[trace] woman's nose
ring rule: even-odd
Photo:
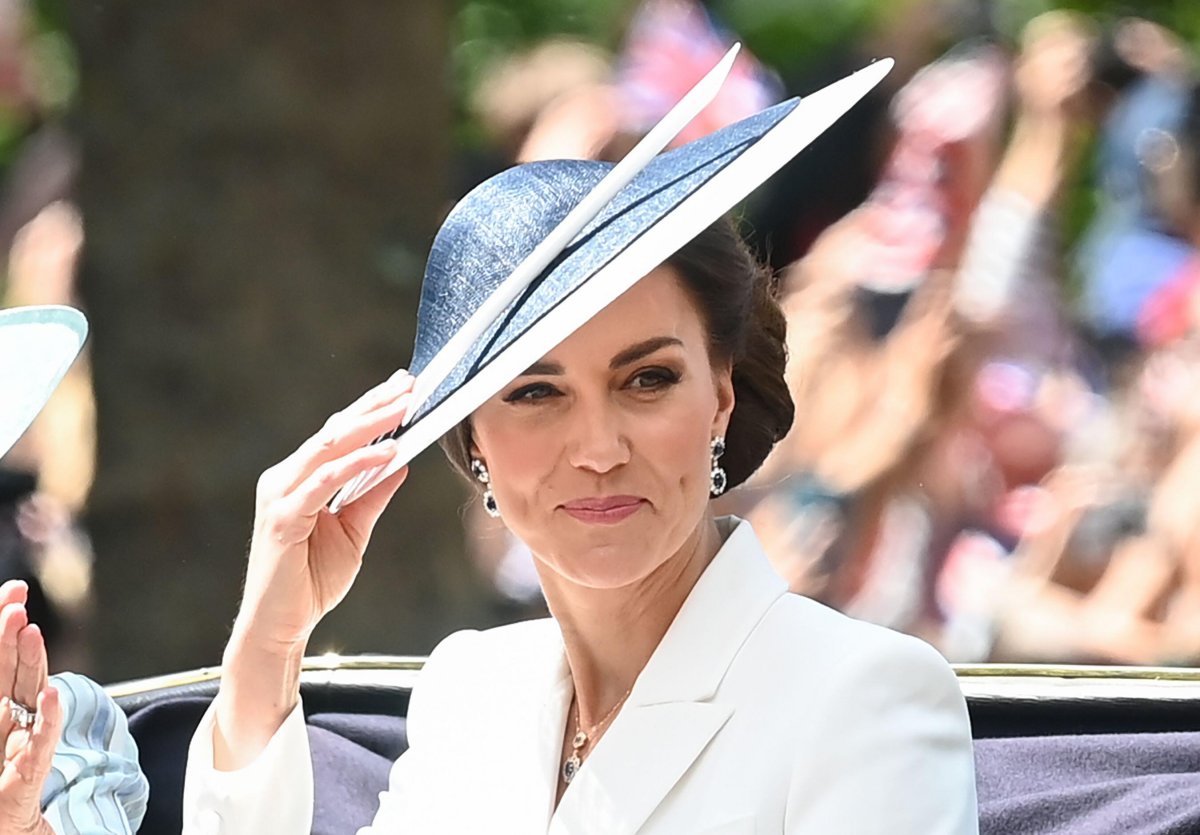
[[[628,462],[630,457],[630,446],[621,426],[621,422],[615,411],[603,403],[576,408],[569,428],[568,459],[572,466],[600,473],[605,473]]]

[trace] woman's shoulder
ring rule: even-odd
[[[427,680],[477,678],[495,681],[514,676],[526,676],[557,668],[563,656],[561,632],[556,622],[549,617],[509,624],[484,630],[465,629],[453,633],[443,639],[431,653],[420,676],[420,685],[424,687]]]
[[[811,683],[815,680],[824,681],[833,689],[872,683],[886,690],[902,690],[911,684],[959,694],[956,679],[951,666],[938,651],[921,639],[847,616],[813,600],[795,594],[784,594],[763,619],[753,638],[764,652],[787,662],[788,668]]]
[[[470,657],[477,657],[481,660],[495,657],[496,653],[523,655],[539,651],[560,651],[562,646],[561,632],[556,622],[551,618],[540,618],[498,626],[484,630],[468,629],[458,630],[442,639],[430,654],[429,663],[436,663],[451,657],[457,660]]]

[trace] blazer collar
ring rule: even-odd
[[[772,569],[749,523],[730,517],[718,521],[729,536],[695,586],[634,685],[626,703],[590,755],[552,818],[550,832],[554,834],[599,830],[616,835],[633,835],[644,823],[734,712],[732,706],[711,701],[735,655],[773,603],[786,591],[786,585]],[[567,689],[553,715],[560,735],[571,691]]]
[[[705,701],[712,698],[737,652],[769,608],[788,588],[771,566],[750,524],[735,517],[723,517],[717,521],[726,535],[725,542],[696,584],[637,680],[627,703],[641,706],[682,701]]]

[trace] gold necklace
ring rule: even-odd
[[[581,712],[576,698],[576,711],[575,734],[572,740],[572,751],[562,766],[562,778],[566,784],[570,784],[582,765],[582,752],[589,741],[595,739],[597,734],[613,717],[629,696],[632,689],[632,685],[599,721],[585,732],[581,729]]]

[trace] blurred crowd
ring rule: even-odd
[[[790,380],[797,407],[796,426],[750,485],[721,500],[722,510],[750,517],[791,588],[858,617],[922,636],[954,661],[1186,664],[1200,663],[1200,226],[1200,106],[1195,57],[1179,35],[1141,18],[1101,21],[1064,10],[1045,13],[1024,26],[1014,43],[976,27],[957,32],[935,13],[951,4],[911,1],[864,40],[799,79],[782,79],[743,51],[732,83],[680,141],[736,120],[787,95],[808,92],[879,55],[898,58],[889,83],[788,167],[742,215],[744,234],[778,270],[780,294],[789,319]],[[567,41],[544,44],[497,67],[475,96],[475,107],[504,161],[557,157],[618,158],[733,42],[704,5],[685,0],[647,0],[633,19],[619,55]],[[504,597],[537,608],[537,584],[522,544],[483,518],[476,521],[471,550]],[[463,167],[474,181],[480,160]]]
[[[745,507],[792,587],[857,616],[922,636],[953,660],[1191,664],[1200,658],[1200,296],[1200,164],[1200,102],[1187,49],[1170,31],[1144,20],[1122,20],[1106,31],[1080,15],[1054,11],[1030,22],[1012,51],[982,42],[960,44],[910,78],[890,101],[891,144],[876,185],[863,203],[823,231],[781,278],[790,327],[790,372],[799,424],[758,479],[759,492]],[[1084,171],[1093,175],[1098,206],[1075,247],[1064,247],[1066,196]]]

